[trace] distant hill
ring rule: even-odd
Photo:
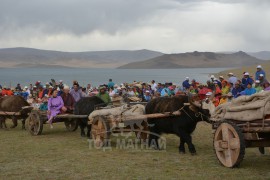
[[[104,68],[113,68],[132,62],[140,61],[156,57],[163,55],[163,53],[154,51],[146,50],[140,50],[130,51],[126,50],[104,51],[99,51],[77,52],[66,52],[46,50],[35,49],[29,48],[7,48],[3,49],[0,49],[0,66],[3,67],[47,67],[56,66],[79,67]]]
[[[265,63],[265,61],[258,59],[247,54],[241,51],[234,53],[229,54],[225,53],[202,52],[194,52],[175,54],[165,54],[158,57],[152,58],[148,60],[137,62],[130,63],[117,68],[124,69],[164,69],[187,68],[207,68],[212,67],[210,68],[219,67],[240,67],[244,65],[246,66]]]
[[[259,59],[266,60],[270,60],[270,51],[261,51],[259,52],[249,52],[248,54]]]

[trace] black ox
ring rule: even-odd
[[[149,128],[150,130],[149,141],[149,146],[152,144],[156,144],[159,150],[158,141],[157,141],[162,133],[175,134],[180,138],[179,153],[185,153],[185,143],[187,143],[189,150],[192,155],[196,153],[195,147],[192,142],[191,134],[195,129],[198,122],[203,120],[208,121],[209,116],[210,118],[209,110],[202,109],[201,104],[196,101],[191,101],[188,96],[177,96],[173,97],[163,97],[155,99],[149,102],[146,106],[146,114],[160,113],[169,112],[174,112],[178,110],[181,112],[180,116],[175,116],[163,118],[152,119],[148,119]],[[156,143],[151,143],[154,141]],[[190,103],[186,104],[183,103]]]
[[[94,111],[96,107],[105,107],[106,105],[103,100],[96,96],[92,96],[94,97],[85,97],[79,100],[75,105],[74,114],[79,115],[89,115]],[[81,136],[83,137],[86,135],[87,135],[87,137],[90,137],[91,125],[88,125],[88,118],[82,118],[84,119],[79,119],[79,124],[81,131]],[[87,128],[87,134],[86,134],[85,133],[85,128]]]

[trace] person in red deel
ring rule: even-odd
[[[7,94],[7,89],[5,85],[2,90],[2,91],[1,95],[4,96],[8,95]]]
[[[14,95],[13,91],[9,88],[7,88],[6,94],[7,96],[11,96]]]
[[[198,93],[200,100],[204,100],[206,98],[206,94],[209,92],[211,92],[213,91],[206,86],[200,85],[199,87],[200,89]]]

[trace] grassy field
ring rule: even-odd
[[[178,153],[178,138],[173,135],[165,135],[167,142],[166,151],[148,151],[144,152],[128,150],[121,150],[114,148],[105,151],[96,149],[89,149],[89,144],[86,138],[80,138],[79,131],[73,132],[67,132],[62,123],[58,123],[52,130],[46,125],[42,135],[34,137],[30,135],[27,131],[22,131],[20,127],[10,130],[0,130],[0,179],[270,179],[270,154],[268,148],[266,155],[260,155],[257,149],[247,149],[245,158],[240,167],[233,169],[226,168],[220,165],[215,156],[212,145],[212,130],[210,125],[205,123],[199,123],[197,128],[193,135],[193,141],[197,149],[197,156],[192,156],[188,153],[183,155]],[[114,146],[116,140],[113,137],[112,141]]]

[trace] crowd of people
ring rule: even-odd
[[[243,95],[250,95],[264,91],[270,91],[270,85],[266,78],[266,74],[261,65],[257,65],[257,70],[254,76],[250,75],[248,72],[244,72],[242,77],[237,77],[232,73],[228,73],[226,77],[222,76],[216,77],[212,74],[205,84],[197,82],[195,79],[190,80],[190,78],[186,77],[182,84],[177,86],[176,84],[170,82],[162,83],[156,83],[154,79],[149,83],[135,81],[131,83],[123,83],[119,85],[115,84],[111,78],[109,82],[98,87],[93,87],[88,83],[86,87],[82,87],[77,81],[73,81],[71,88],[65,84],[61,79],[58,83],[52,79],[51,82],[47,82],[43,87],[42,82],[38,81],[34,84],[30,84],[28,88],[26,85],[23,89],[19,83],[15,88],[10,88],[0,85],[0,96],[8,96],[17,95],[21,96],[31,104],[33,105],[37,105],[40,110],[47,111],[48,117],[48,123],[52,125],[53,120],[56,115],[60,113],[72,113],[75,103],[84,97],[98,96],[107,104],[111,104],[113,97],[122,96],[137,98],[138,101],[143,101],[148,102],[154,98],[168,96],[186,95],[188,94],[197,95],[201,100],[212,101],[215,106],[231,101],[233,99]]]

